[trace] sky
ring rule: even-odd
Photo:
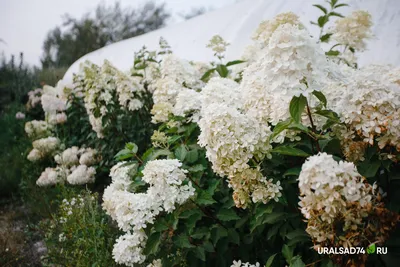
[[[42,46],[48,32],[55,27],[62,24],[62,17],[67,13],[76,18],[82,17],[85,13],[93,11],[98,4],[103,3],[107,5],[113,5],[117,0],[0,0],[0,38],[5,42],[0,42],[0,52],[9,58],[11,54],[17,55],[22,51],[24,54],[24,60],[27,64],[40,66],[40,58],[42,54]],[[179,14],[189,13],[192,8],[198,8],[203,7],[208,10],[217,9],[234,3],[238,0],[155,0],[154,2],[159,3],[166,2],[166,9],[173,15],[168,24],[180,23],[182,19]],[[136,7],[145,3],[147,0],[118,0],[122,7]]]

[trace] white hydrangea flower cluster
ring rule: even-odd
[[[233,190],[233,199],[235,203],[236,207],[246,209],[251,202],[256,203],[261,202],[265,204],[272,200],[278,202],[280,197],[282,196],[281,192],[282,188],[279,181],[274,184],[272,179],[267,180],[262,174],[259,168],[249,168],[239,173],[232,174],[229,178],[229,185]]]
[[[210,40],[208,44],[207,43],[207,47],[212,49],[215,53],[214,55],[220,59],[220,60],[224,58],[224,55],[228,46],[229,46],[229,43],[225,41],[222,37],[218,35],[214,35]]]
[[[43,138],[33,141],[32,146],[33,144],[33,149],[32,149],[27,157],[28,159],[29,160],[33,162],[38,161],[44,158],[51,155],[60,147],[60,143],[61,144],[59,139],[55,137],[45,137],[47,138]]]
[[[259,267],[261,266],[259,262],[257,262],[254,264],[252,264],[248,262],[243,262],[240,260],[236,261],[234,260],[231,266],[232,267]]]
[[[155,147],[166,148],[169,146],[168,143],[168,136],[163,132],[155,130],[153,133],[153,135],[151,137],[152,145]]]
[[[54,168],[46,168],[46,169],[39,178],[36,183],[40,186],[46,186],[64,182],[66,181],[71,184],[76,185],[80,184],[93,183],[95,180],[96,169],[91,166],[95,164],[99,161],[99,157],[97,151],[91,148],[83,148],[79,149],[78,147],[74,146],[63,151],[62,153],[55,155],[54,159],[58,166]]]
[[[179,98],[186,99],[195,94],[197,89],[202,87],[202,83],[200,79],[202,74],[187,61],[177,58],[174,54],[169,54],[163,57],[160,67],[161,78],[157,80],[151,85],[154,89],[153,99],[154,105],[151,112],[153,116],[152,121],[153,123],[164,122],[168,122],[168,116],[174,113],[174,107],[176,104],[178,95],[181,91],[183,93]],[[186,113],[185,106],[182,106],[182,101],[179,108],[179,105],[175,111],[180,114]],[[185,94],[191,94],[188,96]]]
[[[81,65],[81,74],[75,77],[76,80],[80,80],[80,86],[85,93],[84,96],[85,107],[89,117],[92,128],[97,134],[98,138],[104,138],[103,129],[107,127],[110,121],[103,123],[103,118],[110,112],[106,106],[119,104],[121,108],[133,111],[140,109],[143,105],[141,98],[144,91],[143,86],[134,78],[123,73],[111,65],[106,59],[101,67],[86,61],[85,64]]]
[[[255,62],[245,69],[242,82],[240,87],[244,98],[246,111],[253,114],[258,120],[271,123],[274,125],[281,121],[290,118],[288,106],[293,96],[298,96],[302,94],[306,97],[314,90],[321,90],[321,86],[328,77],[327,60],[321,47],[312,39],[307,31],[297,24],[286,23],[279,26],[269,36],[268,43],[262,52],[262,56]]]
[[[21,112],[17,112],[15,116],[16,119],[19,120],[24,120],[26,116],[25,113]]]
[[[189,121],[198,122],[200,118],[200,113],[199,113],[201,108],[202,98],[201,100],[202,95],[194,90],[185,88],[181,91],[178,94],[176,98],[176,102],[173,108],[173,114],[176,116],[189,117]]]
[[[29,138],[36,139],[37,139],[48,136],[51,134],[52,125],[48,123],[45,121],[40,121],[34,120],[25,123],[25,128],[24,126],[25,131]]]
[[[41,104],[43,109],[45,113],[46,121],[52,125],[65,123],[67,119],[65,112],[67,108],[67,96],[64,91],[65,87],[69,87],[61,80],[57,83],[56,87],[52,87],[47,85],[43,86],[43,89],[41,99]]]
[[[308,221],[308,226],[306,230],[310,235],[314,239],[318,242],[322,242],[328,239],[333,239],[332,232],[328,230],[335,221],[343,219],[344,223],[343,227],[343,231],[350,229],[357,229],[361,224],[362,219],[369,215],[364,209],[370,204],[373,197],[372,187],[364,181],[363,177],[358,173],[356,168],[353,163],[340,161],[336,162],[331,155],[325,153],[321,153],[317,155],[309,157],[303,165],[299,176],[300,202],[301,212]]]
[[[327,91],[328,105],[331,100],[330,108],[339,114],[342,121],[347,125],[336,129],[337,134],[342,141],[343,149],[347,159],[352,161],[363,160],[364,150],[368,145],[372,145],[376,142],[381,150],[386,146],[394,147],[399,153],[400,149],[400,87],[395,78],[395,72],[400,73],[399,69],[395,69],[385,66],[373,65],[360,70],[354,70],[350,79],[345,82],[337,83],[332,89]]]
[[[353,11],[349,16],[336,20],[335,25],[331,31],[333,33],[332,38],[340,44],[353,48],[358,51],[363,51],[366,47],[366,40],[372,37],[371,27],[372,23],[371,15],[366,11],[359,10],[357,11]]]
[[[28,101],[26,105],[27,110],[29,110],[36,107],[37,105],[41,103],[41,99],[42,91],[44,91],[40,88],[37,88],[37,89],[29,91],[28,94]]]
[[[254,41],[258,44],[259,44],[261,48],[268,46],[269,40],[274,32],[278,29],[278,27],[284,24],[297,25],[301,25],[301,22],[299,21],[299,17],[295,14],[291,12],[285,12],[287,13],[283,13],[279,14],[271,20],[267,20],[260,23],[260,24],[254,33],[252,37]]]
[[[159,259],[155,260],[152,260],[154,261],[146,266],[148,267],[162,267],[162,261]]]
[[[103,207],[110,216],[117,222],[120,229],[127,233],[118,239],[113,250],[113,255],[116,262],[122,264],[129,266],[133,266],[137,263],[143,263],[145,257],[142,252],[148,238],[142,228],[147,228],[147,224],[154,222],[156,216],[162,211],[171,212],[175,209],[175,204],[182,204],[190,197],[194,195],[195,191],[190,182],[183,186],[183,182],[186,178],[186,171],[181,169],[182,164],[177,160],[155,160],[147,163],[142,172],[143,174],[142,180],[150,185],[145,193],[134,193],[129,191],[131,183],[132,183],[130,173],[132,166],[124,162],[119,163],[112,168],[110,174],[112,181],[111,185],[106,188],[103,197]]]

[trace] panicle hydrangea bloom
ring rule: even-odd
[[[257,42],[261,47],[262,48],[268,45],[269,41],[269,40],[272,35],[278,28],[280,26],[284,24],[298,25],[302,25],[301,24],[297,15],[291,12],[286,12],[288,13],[283,13],[279,14],[271,20],[267,20],[260,23],[260,24],[253,35],[253,40]]]
[[[254,203],[261,202],[265,204],[272,200],[277,202],[282,195],[281,192],[282,188],[279,181],[275,185],[271,179],[267,180],[261,173],[259,168],[255,169],[249,168],[241,172],[231,175],[228,180],[230,186],[233,190],[233,199],[235,203],[236,207],[246,209],[248,205],[252,202]]]
[[[212,37],[207,45],[207,47],[212,49],[215,53],[214,55],[218,57],[220,59],[224,58],[224,54],[226,50],[226,49],[229,45],[229,43],[224,40],[221,36],[217,35],[216,35]]]
[[[255,264],[252,264],[248,262],[243,262],[240,260],[236,261],[234,260],[231,266],[232,267],[261,267],[260,263],[256,262]]]
[[[39,186],[47,186],[54,185],[58,183],[63,181],[62,178],[64,174],[63,175],[63,170],[60,168],[46,168],[45,171],[43,171],[36,183]]]
[[[274,32],[270,35],[268,43],[262,52],[262,56],[255,62],[249,65],[243,73],[243,79],[239,89],[243,92],[244,103],[244,107],[248,115],[254,116],[258,120],[265,123],[269,122],[275,125],[279,122],[290,118],[288,106],[293,96],[303,95],[307,97],[315,90],[320,90],[321,86],[328,77],[329,72],[327,60],[322,49],[310,36],[308,32],[297,24],[294,25],[287,23],[277,27]]]
[[[40,121],[34,120],[25,123],[25,131],[29,138],[39,139],[38,138],[49,136],[52,126],[45,121]]]
[[[155,160],[147,163],[142,172],[143,174],[142,180],[150,185],[145,193],[136,193],[130,192],[131,178],[130,172],[133,166],[123,162],[119,163],[112,168],[110,174],[112,181],[111,185],[106,188],[103,197],[103,207],[110,216],[117,222],[120,229],[127,233],[118,239],[114,247],[113,254],[117,263],[128,264],[142,263],[145,259],[142,253],[142,249],[145,245],[146,237],[142,229],[147,227],[147,224],[154,223],[155,218],[161,211],[172,212],[175,208],[176,203],[181,204],[185,202],[195,191],[190,182],[184,186],[183,182],[186,178],[186,172],[180,168],[183,165],[177,160]]]
[[[32,143],[33,147],[33,149],[29,155],[28,156],[28,160],[35,161],[43,158],[52,154],[58,149],[60,145],[60,141],[58,138],[54,137],[46,137],[48,138],[43,138],[36,140]]]
[[[328,106],[331,99],[331,103],[329,107],[337,113],[346,126],[338,126],[335,130],[342,142],[344,153],[348,160],[354,161],[363,160],[364,150],[369,145],[373,145],[376,141],[378,145],[382,150],[385,146],[390,146],[400,152],[400,87],[395,78],[390,77],[399,70],[388,67],[375,65],[359,70],[353,70],[352,79],[334,85],[333,89],[327,90]]]
[[[269,142],[269,138],[271,131],[268,125],[259,123],[251,117],[241,113],[237,109],[221,104],[212,104],[202,110],[202,117],[199,123],[201,131],[199,138],[199,145],[206,148],[206,152],[207,158],[211,161],[214,171],[221,176],[229,175],[238,172],[240,172],[248,168],[247,162],[256,155],[259,158],[263,158],[271,148]]]
[[[28,110],[29,110],[35,107],[41,102],[41,98],[42,90],[41,88],[37,88],[37,89],[29,91],[28,94],[28,101],[26,105],[27,109]]]
[[[353,11],[349,16],[336,20],[335,25],[332,30],[332,38],[339,43],[353,48],[358,51],[363,51],[366,47],[365,41],[372,36],[371,30],[372,22],[371,15],[366,11],[359,10],[357,11]]]
[[[67,178],[68,183],[75,185],[79,185],[83,184],[92,183],[95,181],[95,177],[96,171],[94,167],[89,167],[85,165],[80,165],[71,169],[72,172],[67,176]]]
[[[41,104],[43,109],[45,113],[46,119],[50,124],[55,124],[64,123],[66,120],[66,115],[64,112],[67,108],[67,96],[63,90],[68,86],[61,79],[54,88],[53,87],[46,85],[43,88],[41,99]]]
[[[159,259],[155,260],[152,260],[154,261],[146,266],[148,267],[162,267],[162,261]]]
[[[215,104],[222,103],[229,107],[235,107],[240,109],[242,106],[242,101],[240,89],[238,83],[230,79],[217,77],[209,79],[209,82],[205,85],[201,91],[202,106],[204,110],[207,110],[208,106]]]
[[[140,109],[143,105],[141,98],[144,91],[143,87],[136,79],[125,74],[111,65],[106,59],[101,67],[98,66],[89,62],[85,62],[81,67],[81,74],[75,78],[77,84],[81,87],[85,93],[84,100],[86,110],[89,116],[89,120],[93,129],[97,134],[99,138],[103,138],[103,129],[108,126],[111,122],[107,121],[103,123],[103,117],[109,113],[108,106],[118,104],[121,108],[133,111]]]
[[[183,90],[179,92],[176,98],[176,103],[173,109],[173,115],[178,116],[187,117],[189,113],[191,115],[189,118],[190,121],[198,122],[200,114],[201,104],[202,102],[201,97],[202,95],[194,90],[190,89],[183,89]]]
[[[60,155],[56,155],[55,158],[56,163],[60,165],[63,165],[67,167],[70,167],[74,165],[77,165],[79,162],[78,156],[79,148],[75,146],[72,147],[67,149],[63,151]]]
[[[99,158],[98,151],[94,149],[90,148],[85,148],[80,150],[81,155],[79,159],[79,163],[82,165],[90,166],[96,164],[99,160]]]
[[[182,60],[171,54],[167,54],[162,61],[160,67],[161,78],[155,81],[152,85],[154,88],[153,100],[154,104],[151,114],[154,115],[152,119],[153,123],[164,122],[168,122],[168,115],[173,113],[177,98],[179,92],[184,90],[187,88],[195,90],[202,87],[202,83],[200,79],[202,74],[199,73],[188,61]]]
[[[142,231],[134,231],[121,236],[117,239],[112,252],[114,260],[119,264],[123,264],[130,267],[134,267],[138,263],[143,263],[146,257],[143,253],[144,246],[147,239],[146,234]]]
[[[155,147],[165,148],[168,147],[168,136],[163,132],[155,130],[153,133],[153,135],[151,137],[152,145]]]

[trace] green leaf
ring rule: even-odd
[[[144,250],[145,255],[149,255],[154,254],[154,255],[157,253],[161,239],[161,235],[159,232],[155,232],[147,239],[146,246]]]
[[[324,94],[320,91],[313,90],[315,91],[311,92],[318,98],[323,105],[325,108],[327,104],[327,100]]]
[[[189,238],[186,234],[182,234],[180,235],[175,237],[174,239],[174,243],[177,247],[182,248],[190,248],[195,247],[189,242]]]
[[[198,212],[190,216],[185,222],[186,230],[187,228],[190,234],[195,227],[198,220],[199,221],[202,217],[202,213],[198,210],[197,210]]]
[[[203,171],[207,168],[201,164],[197,164],[187,169],[191,172],[198,172]]]
[[[239,64],[246,62],[247,61],[239,60],[233,60],[235,61],[231,61],[226,64],[226,67],[234,65]]]
[[[341,122],[340,121],[340,119],[338,115],[338,114],[330,110],[317,110],[315,113],[322,116],[327,118],[337,123]]]
[[[321,42],[329,42],[329,40],[332,35],[332,33],[328,33],[323,35],[320,37]]]
[[[337,56],[341,53],[339,51],[335,50],[331,50],[329,51],[324,53],[328,56]]]
[[[292,122],[292,120],[290,119],[288,120],[277,123],[273,130],[272,134],[270,138],[272,140],[277,136],[283,131],[287,129]]]
[[[277,153],[282,155],[295,156],[302,157],[306,157],[310,156],[309,154],[300,149],[288,146],[279,146],[270,151],[273,153]]]
[[[229,72],[229,71],[225,65],[219,64],[218,66],[217,64],[216,70],[221,77],[226,78],[228,76]]]
[[[123,160],[133,157],[134,154],[131,151],[131,150],[124,148],[126,149],[123,149],[117,153],[114,157],[116,159],[120,161]]]
[[[211,69],[204,73],[204,74],[201,78],[201,79],[203,82],[207,82],[210,76],[216,69],[214,68],[212,69]]]
[[[125,148],[129,150],[134,154],[136,154],[138,150],[138,146],[134,143],[130,142],[128,143],[126,143],[125,147],[127,147]]]
[[[280,220],[286,218],[288,214],[284,212],[276,212],[269,214],[263,218],[262,223],[263,224],[273,224]]]
[[[206,227],[200,227],[202,228],[197,228],[193,234],[191,234],[191,237],[195,239],[202,239],[204,237],[208,236],[210,233],[210,229]]]
[[[228,233],[226,229],[221,226],[218,225],[211,229],[211,233],[212,239],[214,246],[215,246],[220,239],[220,238],[228,236]]]
[[[318,25],[322,28],[328,21],[328,17],[326,16],[320,16],[318,19]]]
[[[335,12],[331,12],[327,15],[330,16],[335,16],[343,18],[344,16],[339,13]]]
[[[196,257],[203,261],[206,261],[206,258],[204,248],[200,246],[198,246],[195,251],[197,252],[195,253],[194,253]]]
[[[300,123],[301,117],[302,114],[307,103],[307,99],[302,95],[301,95],[298,97],[294,96],[291,101],[290,104],[289,109],[291,116],[295,122]]]
[[[176,158],[182,162],[185,158],[187,154],[187,150],[183,144],[181,145],[175,150],[175,154]]]
[[[305,267],[305,265],[301,258],[301,256],[296,256],[292,258],[290,263],[290,267]]]
[[[265,267],[271,267],[275,257],[277,254],[274,254],[270,256],[267,261],[265,265]]]
[[[312,5],[316,7],[319,9],[325,14],[327,14],[327,9],[324,7],[320,5],[316,4]]]
[[[285,176],[299,176],[300,172],[301,172],[301,168],[300,167],[296,167],[294,168],[289,169],[282,175]]]
[[[233,209],[221,209],[217,214],[217,218],[221,220],[222,221],[228,221],[237,220],[241,218],[235,213]]]
[[[344,4],[339,4],[334,6],[334,8],[344,7],[345,6],[350,6],[347,4],[342,3]]]
[[[381,165],[381,162],[377,160],[376,161],[370,162],[364,161],[358,168],[360,174],[367,178],[370,178],[375,177]]]
[[[187,162],[192,163],[196,162],[198,159],[198,151],[197,149],[193,149],[193,150],[188,151],[186,155],[186,158]]]
[[[204,191],[200,191],[197,197],[197,198],[196,202],[201,205],[210,205],[216,203],[216,202],[208,192]]]
[[[282,248],[282,253],[288,264],[289,263],[290,265],[291,260],[293,257],[293,248],[291,248],[285,244],[284,244]]]
[[[240,243],[240,237],[236,230],[233,228],[229,228],[228,231],[228,237],[231,242],[236,244],[239,245]]]
[[[147,157],[146,162],[149,161],[154,160],[160,157],[161,156],[165,156],[169,157],[173,155],[172,152],[167,149],[163,149],[159,150],[156,150],[154,151]]]

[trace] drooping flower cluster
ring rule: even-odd
[[[180,93],[185,94],[179,97],[183,100],[190,98],[190,96],[195,95],[196,91],[195,90],[202,87],[202,83],[200,79],[202,74],[197,71],[189,62],[178,58],[172,54],[164,56],[164,57],[161,63],[160,70],[161,78],[157,80],[151,85],[154,89],[153,99],[154,105],[150,114],[154,115],[152,119],[153,123],[163,122],[167,122],[169,115],[174,113],[174,108],[177,102],[177,98]],[[188,111],[183,105],[182,101],[180,101],[181,104],[175,110],[179,115]],[[189,94],[189,96],[185,95]]]
[[[316,248],[320,246],[330,247],[337,246],[342,246],[346,247],[359,246],[363,247],[368,246],[370,242],[375,242],[382,243],[388,236],[389,231],[394,227],[398,219],[396,219],[397,215],[385,209],[383,203],[379,201],[380,197],[374,194],[373,187],[366,182],[362,176],[358,173],[356,168],[352,163],[340,161],[336,162],[331,155],[325,153],[321,153],[311,157],[303,164],[299,178],[300,200],[299,204],[303,215],[307,219],[308,225],[306,230],[309,234],[314,242]],[[376,229],[380,229],[377,233]]]
[[[62,183],[66,181],[70,184],[76,185],[80,184],[93,183],[95,179],[96,169],[92,166],[99,161],[99,157],[97,151],[93,149],[89,148],[79,148],[74,146],[65,150],[61,153],[54,156],[55,161],[58,165],[54,168],[48,168],[43,172],[39,178],[36,183],[40,186],[44,186],[53,185],[58,183]]]
[[[81,74],[75,77],[75,81],[84,93],[84,98],[85,106],[92,128],[97,134],[98,138],[103,138],[103,129],[112,123],[110,119],[104,120],[104,117],[111,112],[110,107],[115,108],[114,105],[119,105],[121,109],[126,109],[130,111],[135,111],[143,107],[143,103],[141,99],[144,92],[143,86],[137,81],[135,77],[131,77],[123,73],[111,65],[106,59],[101,67],[86,61],[81,67]]]
[[[164,211],[168,213],[174,210],[176,204],[183,204],[187,199],[193,195],[195,191],[190,182],[184,184],[186,177],[186,171],[181,169],[182,164],[177,160],[155,160],[147,163],[142,172],[143,174],[142,180],[150,186],[145,193],[135,193],[128,191],[132,182],[130,173],[132,166],[122,162],[114,166],[111,171],[112,183],[105,191],[103,197],[104,202],[103,207],[112,218],[117,221],[119,228],[126,232],[123,236],[119,237],[114,247],[113,254],[117,263],[133,266],[137,263],[143,263],[145,257],[143,254],[143,249],[146,243],[147,237],[143,230],[149,223],[153,223],[157,215]]]
[[[354,49],[361,51],[365,50],[366,46],[366,40],[372,36],[371,29],[372,24],[371,15],[365,11],[359,10],[351,13],[349,16],[336,20],[335,25],[332,30],[332,38],[340,44],[345,45]]]

